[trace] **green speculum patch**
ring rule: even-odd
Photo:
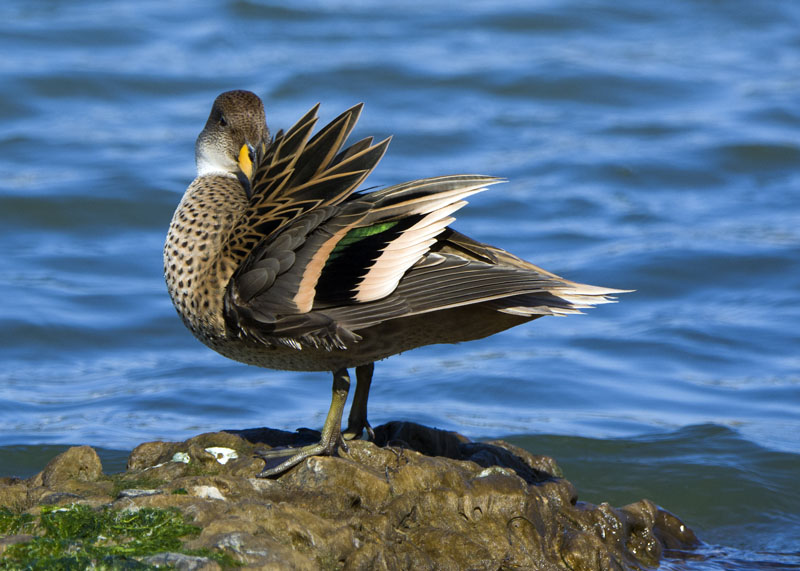
[[[399,221],[391,221],[389,222],[381,223],[366,227],[356,228],[350,231],[338,242],[329,256],[328,261],[332,260],[340,255],[350,246],[364,239],[386,231],[397,225]]]

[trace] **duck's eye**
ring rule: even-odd
[[[228,123],[224,116],[220,116],[219,123],[219,124],[221,127],[225,127],[229,124]]]

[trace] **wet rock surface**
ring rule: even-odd
[[[477,443],[457,434],[408,423],[395,422],[375,428],[376,442],[353,441],[339,457],[312,457],[276,479],[255,479],[264,464],[253,452],[274,445],[303,445],[319,437],[312,430],[293,433],[263,429],[202,434],[185,442],[149,442],[132,451],[125,474],[104,476],[97,456],[90,447],[73,447],[52,461],[43,472],[27,480],[0,478],[0,504],[16,511],[35,511],[43,504],[111,505],[115,509],[178,508],[201,532],[185,541],[185,548],[226,552],[247,569],[527,569],[555,570],[634,569],[657,566],[664,557],[680,557],[699,544],[693,532],[677,518],[646,499],[618,508],[581,502],[573,485],[565,479],[552,458],[534,455],[501,441]],[[220,568],[214,562],[173,552],[148,557],[148,565],[170,564],[179,568],[206,569]]]

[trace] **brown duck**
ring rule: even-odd
[[[563,315],[613,300],[609,296],[622,291],[571,282],[500,249],[475,241],[449,227],[467,197],[501,181],[489,176],[457,175],[415,180],[373,192],[356,192],[386,151],[389,139],[376,143],[368,137],[345,148],[345,141],[355,125],[363,105],[353,106],[312,136],[317,117],[317,105],[288,130],[270,137],[261,100],[249,91],[229,91],[218,96],[196,144],[197,177],[188,187],[172,219],[164,250],[165,277],[172,301],[186,326],[205,344],[233,360],[274,369],[333,372],[333,398],[318,445],[265,452],[268,466],[259,476],[277,475],[312,455],[331,454],[348,439],[372,432],[367,419],[367,399],[375,361],[422,345],[459,342],[482,338],[546,315]],[[350,383],[347,369],[355,367],[357,386],[346,431],[342,434],[341,421]]]

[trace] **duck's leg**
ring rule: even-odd
[[[374,440],[374,432],[367,419],[367,406],[368,398],[374,367],[374,363],[369,364],[356,367],[356,374],[357,384],[354,397],[349,416],[347,429],[343,433],[344,439],[349,440],[355,439],[360,437],[363,430],[366,430],[369,440]]]
[[[342,438],[341,425],[344,407],[347,399],[350,385],[350,380],[346,367],[333,373],[333,388],[331,405],[322,430],[320,442],[312,445],[295,448],[272,449],[257,454],[266,460],[266,467],[257,476],[261,478],[279,475],[309,457],[321,455],[333,455],[338,446],[347,451],[347,447]],[[290,457],[271,468],[276,458],[281,458],[286,456]]]

